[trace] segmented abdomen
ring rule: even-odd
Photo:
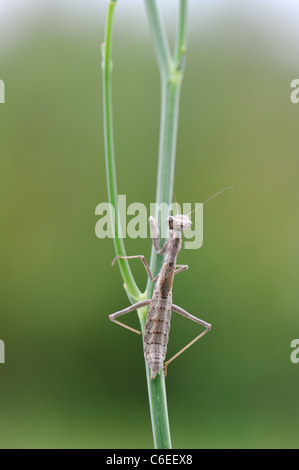
[[[158,373],[160,373],[166,354],[170,327],[171,311],[172,297],[171,292],[166,298],[162,298],[154,291],[152,299],[148,310],[144,336],[144,353],[145,359],[151,370],[151,379],[154,379]]]

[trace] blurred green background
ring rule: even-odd
[[[107,315],[128,305],[118,269],[110,266],[114,253],[112,240],[95,237],[95,205],[107,200],[105,176],[101,89],[100,44],[104,35],[104,12],[107,1],[77,3],[75,8],[68,2],[28,2],[28,11],[18,8],[20,1],[14,0],[12,9],[5,8],[0,38],[0,77],[6,83],[6,103],[0,105],[1,279],[0,337],[6,344],[6,364],[0,364],[0,447],[5,448],[149,448],[153,446],[141,338],[109,322]],[[299,76],[298,52],[299,36],[292,1],[259,2],[213,1],[209,7],[190,1],[190,29],[186,75],[183,83],[178,139],[175,191],[178,202],[201,202],[228,184],[236,188],[220,196],[204,208],[204,243],[201,249],[181,251],[178,262],[189,264],[189,270],[174,279],[174,302],[213,325],[212,331],[170,366],[166,382],[173,447],[180,448],[298,447],[298,421],[299,365],[290,362],[291,340],[299,337],[298,312],[298,190],[299,107],[290,102],[290,81]],[[117,5],[115,21],[113,83],[117,173],[120,194],[126,194],[128,203],[140,201],[147,205],[154,201],[159,127],[159,77],[143,4],[122,0]],[[174,314],[169,347],[169,356],[198,334],[197,326]],[[150,240],[126,240],[126,253],[150,255]],[[143,290],[147,278],[140,262],[130,264]],[[164,11],[171,36],[174,17],[166,1]],[[127,321],[137,325],[135,312]]]

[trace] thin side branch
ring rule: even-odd
[[[103,86],[104,135],[105,139],[106,175],[109,202],[115,207],[115,219],[111,222],[115,228],[114,246],[116,255],[121,256],[126,255],[123,239],[119,236],[118,229],[118,196],[116,176],[114,146],[113,128],[112,105],[111,60],[112,44],[113,19],[116,0],[109,1],[105,35],[105,41],[101,46],[102,56]],[[136,284],[127,260],[121,259],[119,261],[120,271],[125,284],[128,295],[130,297],[141,299],[142,295]]]
[[[150,25],[151,30],[160,71],[162,76],[169,76],[171,60],[172,60],[170,52],[167,38],[164,27],[159,10],[157,5],[156,0],[144,0]]]

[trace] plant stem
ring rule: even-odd
[[[178,25],[175,41],[174,59],[169,58],[166,52],[168,49],[160,39],[165,37],[164,30],[156,4],[156,0],[145,0],[151,29],[154,41],[160,71],[161,83],[161,106],[159,151],[156,192],[156,206],[164,202],[170,205],[172,201],[173,193],[176,147],[179,110],[180,89],[184,71],[185,62],[183,59],[186,53],[187,13],[187,0],[180,0],[180,5]],[[163,262],[163,258],[159,257],[152,246],[150,266],[155,276],[159,271]],[[146,292],[150,294],[152,289],[152,282],[148,280]],[[161,27],[163,32],[158,32]],[[164,243],[165,239],[160,242]]]
[[[168,47],[165,43],[165,33],[155,0],[145,0],[146,7],[159,65],[161,81],[161,103],[160,136],[156,194],[156,207],[163,202],[170,205],[172,201],[174,177],[178,119],[180,91],[183,76],[184,64],[182,59],[185,55],[186,49],[187,13],[187,0],[180,0],[179,25],[176,38],[174,60],[169,57]],[[146,370],[151,416],[155,447],[162,449],[171,449],[171,440],[168,416],[166,392],[164,374],[157,375],[155,379],[151,381],[149,368],[146,363]],[[160,271],[163,261],[152,246],[150,266],[154,276]],[[152,282],[148,280],[146,291],[146,298],[150,298],[153,290]],[[144,329],[145,317],[140,315],[140,321]]]
[[[186,49],[187,13],[187,0],[180,0],[178,28],[175,43],[174,57],[171,56],[165,31],[156,2],[156,0],[144,0],[153,37],[161,78],[161,108],[159,152],[156,197],[157,206],[163,203],[171,204],[172,200],[174,177],[180,90],[183,76]],[[105,42],[102,46],[103,88],[106,168],[109,202],[115,207],[115,216],[113,221],[115,228],[115,235],[114,242],[116,255],[125,255],[125,250],[122,238],[118,235],[118,214],[117,190],[113,138],[111,76],[111,55],[113,16],[116,0],[110,0],[108,9],[105,38]],[[164,374],[157,375],[153,381],[150,377],[150,369],[145,362],[151,418],[155,448],[164,449],[171,449],[171,444]],[[148,281],[145,292],[141,293],[137,286],[130,270],[128,262],[124,260],[119,260],[119,265],[128,295],[131,302],[151,297],[153,289],[152,281]],[[163,260],[152,247],[150,266],[154,276],[160,271]],[[142,333],[144,333],[147,311],[147,307],[138,310]]]
[[[168,75],[169,69],[169,65],[171,61],[171,57],[165,30],[163,26],[160,14],[155,0],[145,0],[145,4],[152,33],[155,48],[160,71],[163,74]]]
[[[179,92],[179,84],[175,84],[170,80],[166,83],[162,83],[162,100],[161,117],[160,144],[157,181],[156,198],[156,203],[159,204],[165,201],[169,206],[172,200],[175,160],[176,137],[178,116]],[[171,449],[171,440],[168,416],[165,382],[163,371],[153,381],[150,377],[150,370],[146,363],[146,371],[150,408],[155,448],[162,449]],[[163,261],[163,257],[157,255],[156,251],[152,248],[150,265],[154,276],[160,271]],[[152,282],[148,280],[145,298],[151,298],[153,289]],[[143,329],[146,317],[140,318]],[[165,240],[161,240],[162,245]]]
[[[174,53],[174,61],[178,70],[184,70],[185,66],[185,61],[187,46],[186,47],[187,33],[187,0],[180,0],[178,20],[178,25]]]
[[[114,241],[115,251],[116,255],[126,255],[123,239],[120,237],[118,219],[118,196],[115,165],[113,128],[112,107],[112,94],[111,71],[112,66],[111,59],[113,22],[114,8],[117,0],[110,0],[108,8],[105,37],[105,41],[101,46],[102,55],[103,85],[103,100],[104,122],[105,151],[106,161],[106,174],[109,202],[114,206],[114,216],[111,222],[115,228]],[[135,301],[143,298],[141,293],[136,284],[127,260],[119,259],[119,265],[121,273],[129,298],[134,298]]]

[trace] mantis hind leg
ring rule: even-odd
[[[170,363],[180,355],[187,349],[203,336],[211,329],[212,325],[192,315],[183,309],[173,304],[172,303],[171,310],[205,327],[206,329],[177,353],[164,364],[164,374],[166,377],[167,373],[167,368]]]
[[[135,329],[116,320],[116,318],[132,311],[148,305],[149,305],[150,301],[151,300],[147,299],[142,301],[141,301],[134,304],[125,309],[122,310],[109,315],[109,319],[115,323],[129,330],[138,334],[142,334],[143,333]]]

